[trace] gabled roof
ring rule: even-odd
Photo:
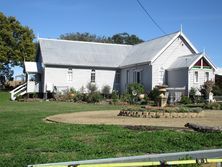
[[[85,66],[96,67],[104,67],[113,68],[124,67],[137,64],[151,63],[163,53],[167,47],[169,47],[174,40],[180,36],[183,37],[193,51],[194,53],[198,53],[196,49],[181,31],[177,32],[160,37],[135,45],[128,45],[112,44],[91,42],[73,41],[63,40],[49,39],[39,38],[39,44],[43,63],[47,65]]]
[[[63,40],[50,39],[46,39],[41,38],[39,41],[40,48],[43,61],[44,64],[49,65],[59,65],[74,66],[72,65],[79,66],[86,66],[107,67],[114,68],[119,66],[120,62],[122,62],[125,58],[128,53],[130,48],[132,48],[132,45],[109,44],[92,42],[73,41]]]
[[[212,67],[212,68],[216,69],[215,65],[211,63],[211,62],[205,53],[200,53],[196,54],[192,54],[183,56],[177,58],[173,64],[168,68],[168,70],[172,69],[185,68],[189,68],[189,69],[193,67],[197,61],[201,59],[201,58],[205,58],[207,61]]]
[[[174,33],[167,35],[151,40],[144,42],[140,44],[134,45],[129,52],[128,56],[125,59],[120,65],[121,66],[125,66],[133,64],[138,64],[146,62],[151,62],[156,55],[173,39],[176,37],[174,36],[178,36],[178,32],[177,32],[175,33]]]

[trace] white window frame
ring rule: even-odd
[[[68,82],[72,82],[73,80],[73,69],[72,68],[68,68],[67,76],[67,80]]]
[[[159,83],[161,86],[164,82],[165,69],[162,67],[159,69]]]
[[[204,75],[204,80],[205,82],[210,80],[210,73],[209,72],[205,72]]]
[[[199,72],[198,71],[194,71],[194,83],[199,83]],[[197,75],[196,76],[196,74],[197,74]]]

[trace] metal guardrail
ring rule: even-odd
[[[221,163],[222,161],[222,149],[216,149],[212,150],[202,150],[198,151],[180,152],[172,153],[154,154],[138,156],[122,157],[118,158],[98,159],[92,160],[76,161],[64,162],[56,163],[40,164],[32,165],[28,165],[28,167],[81,167],[122,167],[143,166],[151,166],[162,165],[163,163],[167,165],[184,164],[205,163]],[[180,160],[180,159],[188,157],[192,159],[190,160]]]

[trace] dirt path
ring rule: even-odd
[[[119,112],[119,110],[111,110],[107,111],[93,111],[81,112],[62,114],[47,117],[46,120],[50,121],[67,123],[76,124],[95,124],[116,125],[133,125],[154,126],[172,127],[176,127],[180,128],[185,126],[183,125],[187,123],[187,122],[192,123],[209,126],[222,126],[222,111],[204,111],[203,116],[204,117],[198,118],[140,118],[121,116],[116,116]]]

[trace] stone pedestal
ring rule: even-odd
[[[165,107],[167,104],[167,98],[163,93],[161,94],[160,95],[158,99],[158,106],[161,107]]]

